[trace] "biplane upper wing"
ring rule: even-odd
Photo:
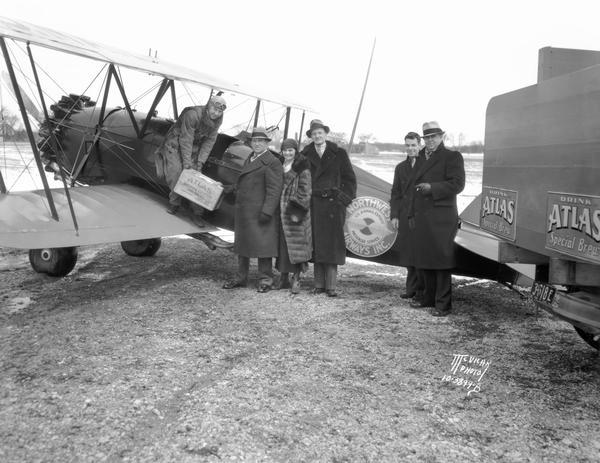
[[[52,192],[60,220],[56,221],[50,217],[45,195],[43,190],[10,193],[0,195],[0,242],[3,247],[28,249],[52,248],[116,242],[202,232],[213,231],[218,229],[198,228],[188,219],[166,213],[165,199],[156,194],[134,186],[119,184],[73,188],[69,190],[74,207],[77,212],[78,231],[76,231],[70,215],[67,199],[63,189],[53,189]]]
[[[57,31],[25,22],[12,20],[8,18],[0,17],[0,36],[96,60],[109,63],[175,80],[192,82],[213,88],[228,91],[295,108],[313,112],[310,108],[265,92],[241,87],[234,83],[178,65],[170,63],[148,56],[126,52],[117,48],[101,44]]]

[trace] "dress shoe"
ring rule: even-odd
[[[232,280],[224,283],[222,287],[225,289],[232,289],[240,287],[246,287],[248,283],[241,281],[236,280]]]
[[[417,294],[413,292],[414,293],[404,292],[406,293],[402,293],[400,296],[401,299],[410,299],[412,298]]]
[[[260,284],[257,289],[257,292],[261,293],[265,293],[270,291],[273,288],[269,285],[263,284]]]
[[[291,280],[291,284],[290,293],[293,294],[298,294],[300,291],[300,276],[298,275],[292,275]]]
[[[178,205],[169,204],[168,209],[167,207],[166,212],[170,214],[175,215],[177,214],[180,208],[180,206]]]
[[[408,304],[413,308],[433,308],[434,306],[434,304],[433,303],[429,303],[423,302],[419,300],[413,300]]]
[[[316,295],[320,294],[325,293],[326,290],[323,288],[312,288],[314,289],[310,292],[314,295]]]
[[[289,280],[286,276],[286,278],[281,278],[277,287],[277,289],[281,290],[284,289],[290,289],[291,287],[291,285]]]
[[[431,315],[435,317],[443,317],[448,315],[449,313],[450,315],[451,309],[449,308],[444,310],[436,309],[435,309],[431,311]]]
[[[336,290],[326,290],[326,293],[328,297],[338,297],[338,292],[337,294]]]

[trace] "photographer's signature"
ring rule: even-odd
[[[468,389],[467,396],[474,392],[480,392],[481,380],[487,371],[490,365],[490,361],[485,359],[480,358],[469,355],[459,354],[454,354],[451,366],[451,374],[442,376],[442,381],[450,382],[458,386]]]

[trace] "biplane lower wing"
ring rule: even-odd
[[[159,195],[135,186],[121,184],[70,188],[70,193],[78,225],[78,232],[74,227],[64,189],[51,189],[59,216],[59,221],[55,221],[51,217],[43,190],[0,194],[0,247],[27,249],[54,248],[117,242],[218,230],[214,228],[199,228],[186,216],[174,216],[166,213],[166,200]]]

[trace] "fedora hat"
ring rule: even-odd
[[[327,133],[331,132],[330,131],[330,128],[328,126],[324,125],[322,121],[318,119],[313,119],[310,123],[309,129],[307,130],[306,135],[311,138],[312,131],[321,128]]]
[[[425,122],[423,125],[423,137],[439,134],[441,134],[440,135],[445,133],[440,127],[439,123],[435,121],[431,121],[429,122]]]
[[[267,139],[265,140],[270,141],[272,140],[268,135],[265,128],[261,127],[254,127],[249,138],[250,139],[255,139],[253,138],[260,139]]]

